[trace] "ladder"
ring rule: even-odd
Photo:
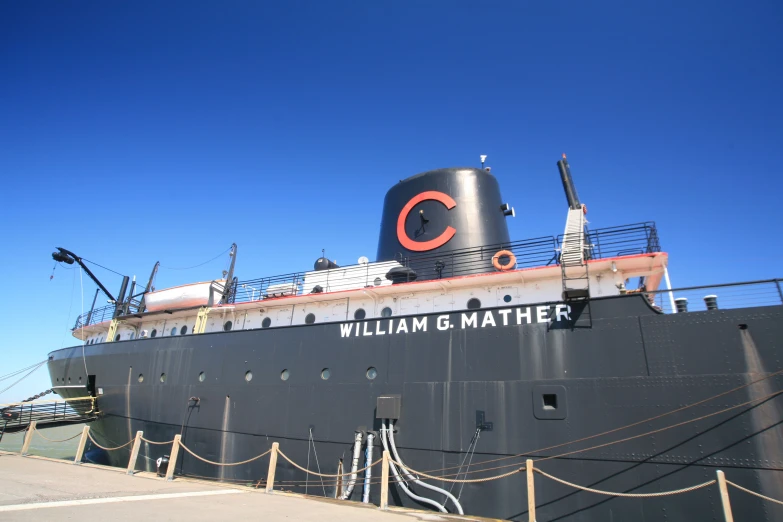
[[[585,257],[585,227],[586,223],[584,209],[581,205],[579,209],[569,209],[561,247],[560,260],[563,293],[562,294],[564,301],[571,301],[586,300],[590,298],[589,283],[589,272]]]

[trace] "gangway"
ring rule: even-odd
[[[37,429],[50,428],[70,424],[89,422],[97,419],[98,415],[95,397],[88,396],[75,398],[25,402],[0,405],[0,442],[5,433],[14,433],[27,430],[31,422],[35,420]]]

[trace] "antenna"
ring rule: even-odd
[[[487,158],[487,155],[480,155],[481,165],[482,170],[484,167],[485,162]]]

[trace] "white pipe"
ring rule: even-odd
[[[403,472],[408,479],[417,484],[423,487],[447,496],[454,504],[459,514],[464,515],[463,510],[458,500],[449,492],[445,490],[421,481],[414,477],[406,468],[397,451],[394,436],[394,425],[392,420],[390,418],[389,427],[389,438],[394,456],[396,460],[400,465]]]
[[[393,461],[389,461],[389,466],[392,472],[396,482],[405,493],[411,498],[419,502],[433,506],[441,512],[448,513],[444,506],[434,500],[414,494],[406,485],[402,478],[401,478]],[[382,420],[381,440],[385,451],[389,452],[389,448],[386,437],[386,429],[385,420]]]
[[[373,442],[375,437],[373,433],[368,433],[366,446],[365,471],[364,486],[362,500],[363,503],[369,503],[372,469],[371,467],[373,454]]]
[[[341,496],[340,499],[345,500],[349,499],[354,489],[357,478],[357,473],[360,455],[361,454],[362,432],[356,432],[355,437],[351,468],[351,472],[350,479]]]
[[[664,275],[668,291],[668,292],[672,313],[677,313],[676,305],[674,299],[673,294],[671,291],[672,287],[671,286],[668,269],[665,265],[664,270]]]

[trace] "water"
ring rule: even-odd
[[[34,455],[60,459],[73,460],[76,452],[80,437],[76,437],[70,440],[63,442],[51,442],[44,439],[38,433],[34,433],[32,441],[28,453]],[[83,429],[83,424],[78,424],[74,425],[69,425],[53,428],[42,429],[41,432],[44,436],[50,439],[57,440],[65,439],[81,433]],[[0,450],[12,452],[19,452],[22,446],[25,432],[20,432],[11,434],[4,434],[0,446]]]

